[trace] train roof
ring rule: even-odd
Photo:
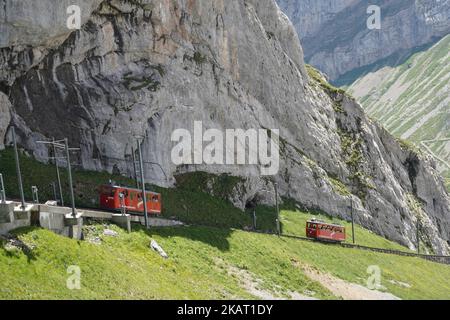
[[[328,223],[322,220],[312,219],[311,219],[306,222],[312,223],[321,224],[337,227],[343,227],[345,226],[337,224],[329,223]]]

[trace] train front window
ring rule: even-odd
[[[106,195],[104,196],[114,197],[115,193],[115,189],[114,188],[105,186],[101,190],[101,194]]]

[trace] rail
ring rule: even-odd
[[[409,252],[397,250],[380,248],[364,246],[355,244],[345,243],[340,243],[326,242],[326,244],[334,245],[339,246],[346,248],[350,248],[354,249],[363,250],[381,253],[393,255],[403,256],[410,257],[416,257],[424,259],[430,261],[450,265],[450,256],[436,255],[428,255]],[[282,237],[300,240],[304,241],[317,242],[317,240],[299,236],[283,234]]]
[[[442,264],[450,265],[450,256],[436,255],[428,255],[409,252],[397,250],[380,248],[364,246],[356,244],[333,242],[320,242],[328,245],[340,246],[344,248],[363,250],[387,254],[394,255],[409,257],[415,257]],[[113,214],[104,212],[104,211],[87,207],[78,207],[82,210],[87,210],[84,215],[87,218],[107,218]],[[294,239],[302,241],[316,242],[320,241],[314,239],[296,235],[285,234],[281,234],[280,237]],[[242,231],[251,233],[271,235],[278,236],[278,234],[273,232],[267,232],[255,230],[242,230]],[[199,227],[211,227],[211,226],[192,223],[188,225]]]

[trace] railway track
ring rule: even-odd
[[[450,256],[436,255],[428,255],[389,249],[380,248],[364,246],[355,244],[346,243],[324,242],[319,243],[335,246],[340,246],[346,248],[354,249],[363,250],[393,255],[409,257],[415,257],[424,259],[430,261],[443,264],[450,265]],[[300,241],[319,242],[315,239],[313,239],[301,236],[285,234],[281,234],[280,237],[295,239]],[[82,207],[78,207],[79,210],[88,210],[92,213],[96,213],[99,215],[98,218],[107,218],[105,211],[100,210],[97,208]],[[273,233],[254,230],[242,230],[250,233],[264,234],[269,235],[278,235],[275,233]],[[199,227],[212,227],[207,225],[195,224],[190,224],[188,225]]]
[[[323,243],[336,246],[340,246],[346,248],[370,251],[374,252],[394,255],[410,257],[416,257],[435,262],[443,264],[450,265],[450,256],[432,255],[428,255],[415,253],[389,249],[380,248],[364,246],[355,244],[345,243],[319,242]],[[280,236],[283,237],[305,241],[318,242],[317,240],[299,236],[291,235],[287,235],[285,234]]]

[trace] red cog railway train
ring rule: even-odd
[[[109,185],[104,185],[99,187],[100,207],[103,209],[110,211],[122,211],[124,205],[128,213],[144,213],[144,206],[142,190],[132,188]],[[148,215],[161,215],[162,211],[162,207],[161,194],[148,191],[146,191],[146,199]],[[121,197],[122,194],[123,200]]]
[[[313,219],[308,221],[306,227],[306,234],[308,238],[312,238],[317,240],[331,242],[344,242],[346,239],[346,230],[344,226],[326,223],[322,221]]]
[[[144,213],[144,203],[142,193],[142,191],[137,189],[110,185],[99,186],[100,208],[110,211],[116,211],[121,212],[125,206],[127,212],[139,214]],[[334,242],[342,242],[346,240],[346,230],[344,226],[334,224],[330,224],[316,219],[307,221],[306,228],[306,233],[307,237],[321,241]],[[154,215],[159,216],[162,212],[162,201],[161,194],[147,191],[146,196],[147,210],[149,215]]]

